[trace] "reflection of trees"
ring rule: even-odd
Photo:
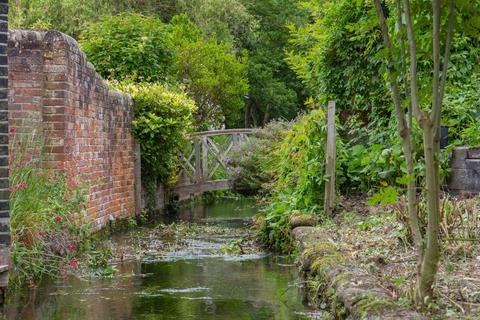
[[[23,295],[16,295],[5,307],[5,314],[7,319],[35,320],[40,319],[56,320],[71,319],[133,319],[131,304],[132,295],[137,285],[137,277],[118,277],[114,280],[105,280],[93,279],[89,281],[80,280],[72,277],[62,286],[57,286],[53,283],[44,284],[37,290],[32,290]],[[139,266],[133,263],[118,265],[120,275],[126,275],[138,272]]]
[[[22,299],[18,298],[7,306],[6,313],[8,319],[23,319],[27,320],[40,319],[166,319],[253,319],[257,320],[268,319],[295,319],[293,311],[302,309],[302,304],[296,288],[287,289],[289,283],[295,279],[296,275],[294,268],[280,267],[275,256],[262,259],[243,261],[226,261],[222,259],[180,260],[171,262],[143,263],[126,263],[118,266],[119,270],[117,277],[111,280],[94,279],[90,281],[84,281],[74,278],[68,280],[65,286],[56,286],[52,284],[44,284],[40,290],[31,292]],[[185,289],[205,286],[208,291],[166,293],[164,289]]]
[[[266,259],[245,261],[225,261],[217,259],[203,259],[203,260],[167,262],[144,265],[144,273],[154,273],[152,277],[145,278],[142,284],[143,290],[153,296],[139,296],[133,302],[133,313],[148,318],[155,315],[164,315],[163,319],[264,319],[292,319],[294,310],[300,310],[302,306],[297,289],[287,290],[289,280],[293,281],[294,277],[287,268],[282,268]],[[160,297],[152,295],[161,293],[164,288],[182,289],[194,287],[209,287],[209,291],[170,294],[166,293]],[[197,298],[209,296],[211,300],[188,300],[184,297]],[[287,304],[294,309],[290,310]]]

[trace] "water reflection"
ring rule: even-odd
[[[116,279],[95,279],[88,281],[72,277],[60,282],[45,282],[37,290],[28,290],[12,298],[5,308],[6,319],[172,319],[223,319],[253,319],[257,320],[270,319],[305,319],[299,314],[308,310],[303,303],[295,268],[290,259],[273,255],[263,256],[258,255],[241,259],[209,256],[189,259],[179,256],[175,258],[128,262],[117,265],[118,273]],[[249,204],[231,201],[196,210],[180,212],[180,218],[192,221],[231,221],[229,218],[248,217],[256,210]]]

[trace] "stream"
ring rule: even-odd
[[[5,318],[30,320],[37,319],[172,319],[180,320],[185,319],[205,320],[209,319],[234,320],[251,319],[255,320],[272,319],[314,319],[319,316],[304,303],[302,285],[292,258],[257,251],[238,254],[219,254],[219,249],[237,239],[244,232],[249,230],[249,220],[258,210],[251,200],[223,200],[211,205],[199,205],[193,208],[182,209],[173,217],[167,218],[165,222],[189,221],[195,224],[227,228],[228,232],[220,235],[187,235],[181,242],[181,246],[170,244],[175,250],[159,253],[147,251],[139,258],[116,263],[117,275],[112,278],[95,278],[85,279],[73,276],[60,280],[45,281],[36,289],[29,290],[8,302],[4,309]],[[130,245],[131,231],[113,235],[111,241],[115,244]],[[143,228],[142,234],[149,234],[149,228]]]

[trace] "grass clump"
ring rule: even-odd
[[[10,217],[12,241],[11,246],[13,269],[12,285],[20,285],[24,283],[34,284],[44,276],[57,277],[75,272],[83,263],[83,256],[87,255],[87,261],[96,254],[92,251],[92,243],[90,239],[92,230],[90,223],[85,217],[87,207],[86,186],[80,184],[75,167],[66,168],[66,172],[56,172],[42,166],[43,161],[46,160],[43,154],[43,137],[35,129],[31,132],[14,134],[12,129],[11,136],[10,181]]]

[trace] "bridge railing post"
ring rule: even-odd
[[[195,183],[198,183],[202,181],[202,140],[198,138],[194,138],[194,147],[195,167]]]
[[[239,135],[235,133],[233,134],[232,135],[232,143],[234,147],[238,145],[239,143]]]
[[[179,165],[180,169],[178,182],[173,192],[178,192],[182,195],[200,194],[206,191],[221,190],[228,190],[231,186],[231,181],[228,176],[229,170],[229,156],[232,148],[240,145],[246,141],[248,136],[256,131],[255,129],[224,129],[226,130],[207,131],[195,133],[189,136],[191,144],[180,154],[180,161]],[[227,139],[218,139],[218,142],[214,138],[220,136],[228,136]],[[216,170],[220,170],[218,175]],[[221,170],[225,171],[223,174]]]
[[[202,140],[202,146],[201,150],[202,156],[202,181],[207,181],[209,176],[208,156],[208,137],[203,137]]]

